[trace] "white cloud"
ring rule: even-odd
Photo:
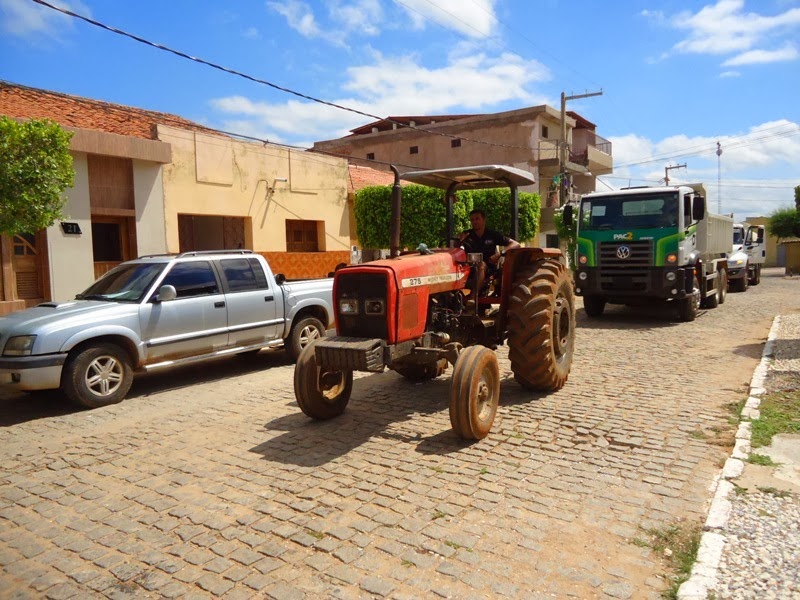
[[[494,8],[495,0],[473,0],[466,2],[462,0],[438,0],[434,3],[429,0],[394,0],[399,5],[405,9],[415,27],[423,29],[431,22],[473,38],[484,38],[490,36],[498,23]]]
[[[791,44],[787,44],[781,49],[772,51],[764,50],[752,50],[741,54],[722,63],[723,66],[737,66],[753,64],[760,64],[791,61],[796,59],[800,55],[795,47]]]
[[[736,78],[741,76],[741,73],[737,71],[727,71],[720,73],[719,77],[722,78]]]
[[[767,215],[793,201],[793,188],[799,182],[785,180],[785,172],[800,162],[800,124],[785,119],[755,126],[744,132],[712,137],[678,135],[655,141],[636,135],[612,137],[615,168],[613,175],[601,177],[607,184],[617,187],[632,185],[657,185],[665,178],[664,166],[686,164],[686,168],[671,170],[669,174],[671,183],[704,181],[708,188],[713,211],[719,199],[723,212],[734,212],[741,216]],[[718,160],[716,153],[717,141],[721,143],[722,153]],[[722,186],[717,187],[718,177]]]
[[[506,101],[531,105],[546,103],[546,99],[528,90],[533,84],[550,79],[549,71],[538,62],[510,54],[491,57],[481,54],[470,56],[452,56],[445,67],[434,69],[423,67],[411,56],[388,58],[376,53],[373,64],[346,69],[348,79],[342,88],[350,95],[331,101],[379,117],[392,115],[441,114],[452,112],[481,112]],[[239,96],[214,99],[211,105],[227,115],[245,117],[252,126],[240,133],[258,130],[277,131],[292,143],[300,137],[318,140],[340,137],[351,129],[369,122],[372,117],[346,111],[318,103],[295,100],[277,104],[255,101]]]
[[[799,56],[791,40],[796,38],[800,23],[800,8],[792,8],[773,16],[767,16],[753,12],[745,12],[745,0],[719,0],[714,4],[707,5],[696,12],[684,11],[666,19],[660,12],[642,11],[641,15],[660,24],[666,24],[675,29],[687,32],[687,37],[674,45],[672,53],[715,55],[735,55],[724,62],[722,66],[730,66],[794,60]],[[776,51],[775,46],[782,42],[784,46]]]
[[[260,34],[259,30],[255,27],[248,27],[242,32],[242,36],[247,39],[256,39],[260,38]]]
[[[329,9],[332,20],[347,33],[356,32],[366,35],[374,36],[380,34],[380,26],[383,19],[383,14],[381,6],[378,0],[358,0],[351,3],[347,3],[339,1],[333,3]]]
[[[309,5],[298,0],[289,0],[285,2],[267,2],[267,6],[286,18],[288,24],[302,35],[309,38],[322,37],[322,31],[317,22],[314,14]]]
[[[378,0],[357,0],[350,2],[336,0],[328,4],[328,22],[322,22],[320,16],[315,14],[311,6],[301,0],[285,0],[281,1],[267,1],[267,6],[285,18],[289,26],[306,38],[324,40],[336,46],[347,47],[346,39],[355,34],[374,36],[379,34],[383,16],[381,6]]]
[[[57,37],[62,30],[73,25],[74,18],[44,6],[33,3],[28,0],[0,0],[0,17],[2,21],[1,28],[15,36],[28,37],[37,35],[53,37]],[[91,12],[87,6],[77,0],[51,0],[51,4],[60,8],[86,16],[91,16]]]

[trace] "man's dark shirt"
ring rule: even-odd
[[[467,252],[481,252],[485,263],[490,271],[496,269],[496,265],[494,265],[488,260],[497,252],[497,246],[507,246],[512,239],[498,231],[486,228],[483,235],[479,237],[474,230],[469,230],[467,236],[461,243]]]

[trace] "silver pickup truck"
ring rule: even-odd
[[[147,256],[118,265],[70,302],[49,302],[0,318],[0,385],[26,391],[61,388],[71,401],[92,408],[120,402],[130,389],[134,372],[154,369],[236,353],[255,353],[266,347],[283,345],[293,360],[307,344],[323,335],[332,322],[332,278],[291,282],[273,274],[265,258],[250,251],[238,250]]]

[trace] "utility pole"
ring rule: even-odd
[[[563,206],[565,202],[563,179],[565,174],[567,159],[567,146],[566,117],[566,102],[569,100],[579,99],[602,95],[604,93],[602,91],[568,96],[563,91],[561,94],[561,132],[559,143],[559,174],[562,179],[559,189],[559,206]]]
[[[718,190],[717,213],[722,215],[721,206],[721,158],[722,150],[721,145],[719,141],[717,141],[717,147],[716,154],[718,158]]]
[[[686,168],[686,163],[678,165],[670,166],[665,167],[665,185],[668,186],[669,184],[669,179],[668,174],[669,170],[680,168]]]

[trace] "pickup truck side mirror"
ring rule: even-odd
[[[286,278],[284,274],[282,273],[276,273],[275,276],[275,280],[277,284],[278,285],[282,285],[286,282]]]
[[[170,285],[162,285],[159,289],[155,299],[156,302],[164,302],[174,300],[177,296],[177,292],[174,286]]]

